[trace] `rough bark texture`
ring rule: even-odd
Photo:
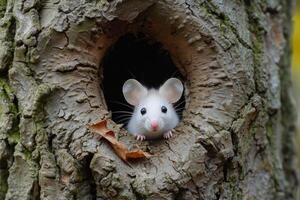
[[[294,199],[298,182],[295,161],[295,114],[291,95],[290,70],[290,40],[292,1],[261,0],[218,0],[164,0],[160,1],[144,0],[71,0],[42,1],[36,0],[0,0],[0,199],[190,199]],[[112,127],[119,135],[120,140],[132,147],[136,144],[156,155],[151,159],[128,163],[122,162],[114,153],[107,143],[97,139],[86,128],[87,123],[110,117],[99,85],[102,79],[101,59],[109,47],[122,35],[129,32],[142,32],[162,43],[170,53],[179,69],[186,78],[186,106],[182,121],[176,129],[175,137],[168,141],[144,142],[138,143],[111,122]]]

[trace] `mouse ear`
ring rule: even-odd
[[[134,79],[130,79],[126,81],[123,86],[122,91],[125,98],[128,103],[135,106],[138,105],[142,97],[146,96],[148,91],[147,90],[143,85],[136,80]]]
[[[159,94],[166,98],[170,103],[174,103],[178,101],[182,95],[183,91],[183,85],[181,81],[179,79],[175,78],[169,78],[159,89]]]

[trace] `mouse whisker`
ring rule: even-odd
[[[180,101],[182,102],[175,103],[174,109],[175,108],[182,106],[183,103],[184,105],[185,101]]]
[[[131,117],[123,117],[121,118],[117,119],[119,120],[124,120],[131,119]]]
[[[127,107],[133,110],[134,107],[128,104],[123,103],[118,101],[109,101],[110,103],[117,104]]]
[[[186,102],[183,100],[181,101],[179,101],[175,103],[173,103],[177,106],[182,104]]]
[[[115,116],[132,116],[132,113],[114,113],[116,114],[112,114]]]
[[[116,119],[117,123],[123,123],[127,124],[130,119],[131,118],[125,118],[117,120]]]
[[[132,114],[134,112],[124,111],[112,111],[113,115],[115,113],[125,113]]]
[[[129,118],[125,118],[113,119],[118,122],[121,121],[128,121],[132,118],[131,117]]]
[[[127,116],[131,116],[133,115],[128,113],[128,114],[121,113],[123,114],[113,114],[114,117],[118,117]]]
[[[131,118],[120,118],[122,119],[114,120],[119,123],[122,122],[123,124],[123,122],[127,123],[130,119]]]
[[[133,116],[131,115],[119,115],[113,118],[118,119],[119,119],[124,117],[129,118]]]
[[[121,120],[117,121],[117,123],[122,124],[128,124],[129,120]]]
[[[178,107],[173,109],[177,110],[175,111],[180,110],[184,110],[186,108],[184,107]]]
[[[133,115],[126,114],[122,114],[124,115],[118,115],[114,118],[128,117],[131,117]]]
[[[180,109],[175,109],[176,112],[180,112],[184,110],[184,108],[178,108]]]

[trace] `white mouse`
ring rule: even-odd
[[[158,89],[148,89],[136,80],[134,79],[129,79],[124,83],[122,91],[125,98],[127,102],[135,107],[132,116],[129,121],[127,128],[128,132],[134,135],[137,140],[154,139],[162,136],[166,139],[172,138],[172,129],[176,127],[179,122],[179,118],[172,104],[176,102],[181,98],[183,91],[183,85],[179,79],[175,78],[170,78]]]

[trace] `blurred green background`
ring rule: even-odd
[[[298,153],[299,162],[300,160],[300,0],[297,0],[296,8],[295,13],[293,19],[294,23],[293,32],[293,46],[292,67],[292,75],[294,91],[295,96],[297,105],[298,117],[297,123],[298,133],[297,135]],[[298,199],[300,200],[300,194]],[[299,163],[299,169],[300,167],[300,162]]]
[[[300,162],[300,0],[296,0],[296,8],[295,13],[293,19],[294,23],[293,32],[293,46],[292,67],[292,75],[294,91],[296,101],[298,117],[297,124],[297,141],[298,155],[298,159]],[[298,193],[298,200],[300,200],[300,188],[299,186]],[[300,170],[300,163],[299,161],[298,164]]]

